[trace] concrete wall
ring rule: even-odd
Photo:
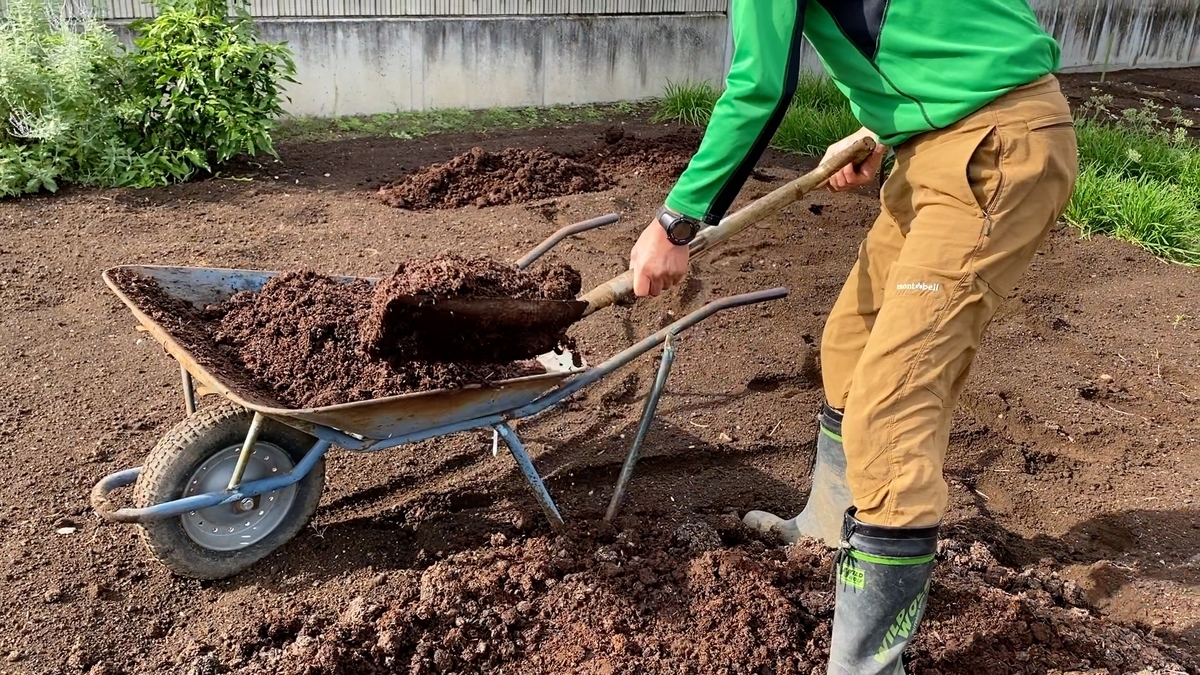
[[[661,13],[664,0],[539,0],[565,7],[574,3],[600,10],[616,1],[628,14],[558,14],[507,16],[379,17],[323,16],[319,18],[263,17],[258,19],[267,40],[288,42],[295,55],[300,83],[289,88],[292,114],[329,116],[453,107],[536,106],[633,100],[659,95],[668,81],[701,80],[720,82],[727,66],[728,23],[722,11],[684,14],[638,13],[652,7]],[[1043,25],[1058,38],[1063,48],[1062,66],[1067,71],[1200,65],[1200,0],[1029,0]],[[387,0],[411,7],[483,0]],[[805,44],[804,63],[817,71],[821,65]],[[349,11],[357,6],[348,0],[324,5]],[[724,0],[688,0],[689,6],[711,6]],[[284,0],[256,0],[262,11]]]
[[[727,19],[721,14],[667,16],[576,16],[481,18],[260,20],[265,39],[288,42],[295,55],[299,84],[289,87],[292,114],[325,116],[455,107],[470,108],[536,106],[634,100],[660,95],[667,81],[719,79],[724,68]]]
[[[1062,47],[1062,65],[1064,71],[1093,71],[1103,69],[1107,63],[1109,69],[1188,66],[1200,65],[1200,0],[1030,0],[1042,25],[1058,39]]]

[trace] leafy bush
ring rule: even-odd
[[[90,169],[102,156],[119,154],[117,103],[111,96],[116,92],[122,65],[117,56],[117,42],[111,33],[88,15],[69,16],[61,0],[9,0],[5,17],[0,19],[0,197],[42,190],[56,190],[59,179],[73,181],[90,175]]]
[[[273,119],[281,113],[281,82],[293,82],[294,66],[286,46],[262,43],[248,14],[239,6],[235,19],[227,20],[224,0],[160,0],[158,18],[133,22],[136,51],[125,53],[109,30],[73,4],[69,12],[63,0],[8,0],[6,16],[0,18],[0,197],[57,189],[60,181],[84,185],[144,187],[188,179],[201,170],[207,171],[241,153],[275,153],[269,133]]]
[[[188,178],[197,170],[207,170],[242,153],[276,153],[269,133],[274,119],[282,113],[280,82],[294,82],[294,63],[286,45],[262,43],[248,13],[239,5],[234,20],[226,20],[226,0],[157,0],[158,17],[132,22],[136,50],[130,56],[131,125],[131,131],[141,138],[145,162],[138,177],[131,175],[127,183],[143,185]]]

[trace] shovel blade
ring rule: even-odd
[[[382,313],[371,317],[372,329],[364,331],[364,347],[381,357],[407,360],[503,362],[530,359],[555,349],[564,338],[566,329],[582,317],[588,305],[581,301],[529,300],[506,298],[460,298],[436,299],[423,296],[398,296],[390,297]]]

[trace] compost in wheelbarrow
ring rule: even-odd
[[[420,391],[457,388],[475,383],[493,382],[546,372],[534,359],[566,340],[552,337],[547,346],[539,339],[521,341],[519,332],[511,341],[488,341],[482,346],[467,333],[453,337],[441,335],[441,324],[427,332],[412,314],[392,312],[386,325],[381,318],[371,280],[345,280],[301,270],[273,276],[257,288],[241,290],[217,302],[194,305],[166,291],[158,280],[133,269],[113,269],[111,279],[138,304],[191,350],[229,378],[261,391],[287,406],[318,407]],[[379,283],[411,288],[421,283],[432,294],[501,293],[534,296],[550,293],[571,296],[579,291],[579,274],[564,265],[540,265],[534,273],[518,273],[509,266],[486,259],[469,260],[449,255],[415,263]],[[361,349],[360,332],[385,329],[391,331],[388,354],[372,355]],[[445,361],[431,362],[409,358],[409,353],[425,354],[419,343],[441,343]],[[455,346],[464,357],[451,360]]]
[[[430,259],[401,263],[393,274],[377,283],[369,312],[362,322],[360,336],[364,352],[378,358],[415,358],[450,362],[499,363],[525,359],[571,344],[565,330],[582,314],[585,304],[573,300],[583,287],[580,274],[568,265],[544,263],[526,270],[487,258],[465,259],[455,255],[443,255]],[[492,312],[488,300],[502,300],[503,312]]]

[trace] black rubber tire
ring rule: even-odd
[[[185,532],[180,516],[141,524],[142,539],[152,554],[175,574],[190,578],[211,580],[231,577],[247,569],[296,536],[307,525],[318,505],[325,485],[325,465],[322,457],[298,484],[295,499],[282,521],[263,540],[234,551],[218,551],[199,545]],[[253,417],[252,411],[228,402],[218,406],[199,410],[172,428],[152,450],[135,485],[134,498],[137,507],[146,507],[180,498],[189,478],[203,463],[226,447],[243,443]],[[296,464],[312,448],[316,438],[268,418],[263,425],[259,439],[279,446]]]

